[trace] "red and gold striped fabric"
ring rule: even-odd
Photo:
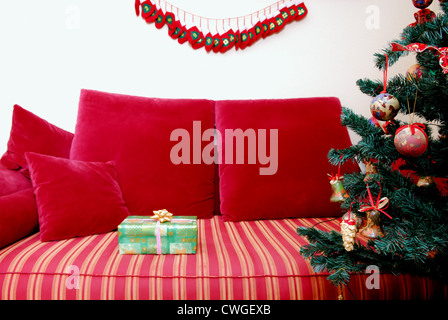
[[[296,219],[238,222],[223,222],[221,215],[208,219],[198,220],[198,249],[196,255],[119,255],[117,232],[53,242],[40,242],[38,233],[0,250],[0,281],[1,299],[152,299],[216,300],[325,299],[337,299],[339,294],[337,289],[326,280],[327,274],[315,274],[308,262],[299,255],[300,246],[307,242],[296,234],[297,226],[311,226],[319,222],[319,229],[339,229],[339,222],[319,219]],[[427,299],[447,296],[447,288],[429,280],[407,276],[381,275],[380,289],[367,290],[365,283],[367,275],[353,276],[348,289],[343,292],[346,299]]]

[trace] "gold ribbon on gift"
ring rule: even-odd
[[[169,210],[164,209],[160,210],[157,210],[152,212],[156,215],[150,217],[153,219],[159,221],[160,223],[167,222],[171,221],[173,214],[168,211]]]

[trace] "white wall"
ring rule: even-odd
[[[66,0],[23,0],[19,1],[1,1],[0,8],[0,155],[5,151],[11,123],[12,105],[17,104],[69,131],[74,132],[80,88],[85,88],[143,96],[186,98],[232,99],[282,98],[320,96],[338,96],[342,104],[368,116],[370,98],[360,93],[355,84],[357,79],[367,77],[379,79],[383,76],[374,66],[373,54],[398,37],[403,28],[414,21],[413,14],[417,10],[409,0],[304,0],[310,12],[305,20],[287,25],[281,33],[260,41],[244,51],[232,50],[224,54],[207,53],[204,49],[194,50],[187,44],[180,45],[168,36],[166,27],[159,30],[135,15],[133,0]],[[274,0],[183,0],[171,0],[173,4],[202,16],[223,18],[248,14],[276,1]],[[411,56],[390,70],[391,77],[395,72],[404,72],[416,59]],[[376,9],[378,28],[367,28]],[[438,1],[434,1],[431,10],[438,11]]]

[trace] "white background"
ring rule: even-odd
[[[397,39],[404,27],[415,21],[413,15],[417,10],[410,0],[304,0],[309,12],[305,20],[287,25],[281,33],[260,41],[243,51],[231,50],[224,54],[208,53],[204,49],[194,50],[187,44],[180,45],[168,36],[167,27],[159,30],[135,15],[134,0],[23,0],[19,1],[1,1],[0,8],[0,153],[5,152],[11,124],[12,106],[18,104],[52,123],[72,132],[75,128],[79,93],[82,88],[150,97],[228,99],[284,98],[323,96],[337,96],[343,104],[368,117],[371,98],[360,93],[355,83],[360,78],[382,79],[382,73],[374,67],[373,54],[387,46],[391,40]],[[249,14],[275,2],[275,0],[171,0],[170,2],[185,10],[205,17],[224,18]],[[389,70],[390,76],[405,72],[415,61],[415,57],[411,55]],[[439,6],[435,0],[430,8],[437,13]]]

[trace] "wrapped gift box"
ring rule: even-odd
[[[119,254],[195,254],[197,246],[197,217],[189,216],[182,216],[172,217],[172,220],[167,222],[161,222],[149,216],[128,216],[118,227]]]

